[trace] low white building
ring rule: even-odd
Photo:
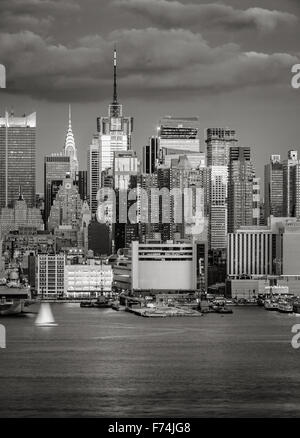
[[[114,267],[114,283],[117,288],[126,290],[130,290],[135,293],[147,294],[152,293],[176,293],[193,292],[196,290],[205,289],[207,285],[207,242],[201,242],[190,243],[184,242],[175,242],[171,241],[166,243],[150,242],[143,244],[133,240],[128,257],[120,257]]]
[[[107,295],[111,292],[113,277],[113,273],[111,265],[108,265],[101,262],[99,264],[93,261],[89,264],[73,264],[65,266],[65,298],[95,298],[101,295]]]

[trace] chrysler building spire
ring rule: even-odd
[[[69,105],[69,121],[67,133],[65,141],[65,145],[64,149],[65,155],[70,157],[70,165],[71,177],[75,179],[75,175],[78,170],[78,165],[77,152],[73,133],[72,129],[71,112],[71,105]]]

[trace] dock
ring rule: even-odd
[[[178,307],[162,307],[152,308],[144,307],[138,308],[126,307],[125,310],[138,316],[153,318],[158,317],[198,317],[203,315],[199,312],[194,310],[187,309],[183,309]]]

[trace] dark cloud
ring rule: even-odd
[[[167,28],[178,27],[195,27],[199,28],[215,26],[231,30],[238,29],[256,29],[267,32],[273,31],[277,26],[295,24],[299,18],[290,13],[273,10],[264,9],[259,7],[254,7],[244,10],[240,9],[236,9],[231,6],[217,3],[201,4],[192,3],[184,4],[178,1],[156,0],[114,0],[113,5],[124,9],[148,18],[153,24]]]
[[[13,29],[14,32],[18,31],[30,30],[43,33],[47,32],[54,23],[56,19],[64,19],[80,11],[80,7],[76,0],[1,0],[1,5],[0,25],[1,31],[10,31]]]
[[[204,94],[236,90],[243,87],[280,84],[289,84],[290,66],[299,62],[299,58],[286,53],[274,53],[268,54],[242,51],[238,44],[225,44],[212,48],[200,34],[181,29],[163,30],[149,28],[144,29],[118,30],[112,32],[105,37],[99,35],[87,36],[76,41],[70,46],[56,44],[32,32],[27,31],[15,34],[0,33],[0,45],[2,53],[2,62],[7,68],[8,89],[12,92],[52,100],[75,100],[80,101],[105,99],[111,94],[112,52],[114,43],[117,43],[119,55],[119,76],[122,96],[146,96],[162,97],[171,91],[175,98],[178,91]]]

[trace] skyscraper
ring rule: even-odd
[[[131,150],[131,151],[115,153],[114,160],[113,168],[114,182],[114,188],[118,190],[128,190],[131,175],[137,175],[140,171],[140,162],[135,152]]]
[[[48,226],[49,230],[54,230],[60,227],[70,227],[74,229],[79,229],[81,225],[82,213],[82,209],[83,203],[78,192],[78,188],[77,187],[68,173],[64,179],[59,189],[52,206],[51,209],[48,221]]]
[[[4,117],[0,117],[0,209],[3,207],[12,207],[16,199],[18,199],[20,186],[21,187],[24,199],[30,209],[35,206],[36,176],[36,163],[35,159],[36,147],[36,113],[21,117],[15,117],[13,113],[6,112]]]
[[[87,200],[87,170],[79,170],[76,174],[75,179],[75,183],[78,187],[79,193],[82,200]]]
[[[44,219],[46,226],[49,216],[51,207],[58,191],[63,182],[65,178],[67,173],[70,173],[70,157],[61,153],[59,154],[53,154],[45,157],[44,161]]]
[[[226,248],[227,240],[227,226],[228,222],[227,207],[228,179],[228,166],[210,166],[208,169],[208,187],[207,194],[208,198],[207,202],[208,206],[208,233],[209,249],[217,249]]]
[[[159,158],[159,138],[157,137],[151,137],[149,140],[149,144],[143,147],[143,173],[150,174],[154,173],[155,170],[157,166]]]
[[[64,151],[65,155],[70,157],[70,165],[71,177],[74,179],[77,172],[78,172],[78,168],[79,164],[78,163],[77,152],[73,133],[72,129],[71,112],[71,105],[69,105],[69,123],[65,141]]]
[[[126,151],[131,148],[131,137],[133,129],[133,118],[123,116],[123,110],[122,105],[118,102],[117,87],[117,53],[115,48],[114,52],[113,67],[114,72],[113,91],[113,99],[108,109],[108,116],[104,117],[99,117],[97,120],[97,128],[99,139],[99,168],[100,172],[108,168],[113,166],[114,152]]]
[[[229,128],[209,128],[207,131],[207,137],[206,141],[207,149],[207,164],[209,172],[207,193],[209,197],[207,201],[209,218],[208,229],[209,249],[219,249],[226,248],[227,244],[227,229],[228,223],[227,204],[229,151],[232,146],[236,145],[237,141],[235,137],[235,131]]]
[[[206,141],[207,149],[207,166],[227,166],[229,161],[229,151],[230,147],[237,144],[237,140],[235,136],[236,135],[235,130],[228,128],[208,128],[207,131],[207,137]]]
[[[300,161],[298,158],[298,154],[296,150],[290,150],[288,153],[288,158],[282,162],[283,164],[283,213],[284,217],[300,217],[300,197],[299,199],[300,182],[299,171]]]
[[[276,217],[283,217],[283,166],[280,155],[272,155],[270,158],[270,163],[266,165],[264,170],[265,186],[265,220],[267,221],[268,217],[272,215]]]
[[[233,233],[242,226],[253,226],[253,187],[254,169],[250,157],[250,148],[233,146],[229,151],[229,171],[228,194],[228,232]]]
[[[99,168],[99,138],[95,135],[92,140],[92,143],[88,146],[87,161],[87,198],[89,206],[93,215],[96,213],[98,204],[97,197],[97,193],[100,187],[101,175]]]
[[[200,141],[198,137],[199,127],[198,128],[199,121],[197,117],[177,117],[165,116],[160,120],[158,129],[159,149],[160,158],[164,164],[170,155],[177,155],[177,159],[180,154],[200,154]]]
[[[261,179],[254,176],[253,181],[253,225],[257,226],[261,225],[261,206],[262,208],[261,199],[261,189],[260,187],[261,183]]]

